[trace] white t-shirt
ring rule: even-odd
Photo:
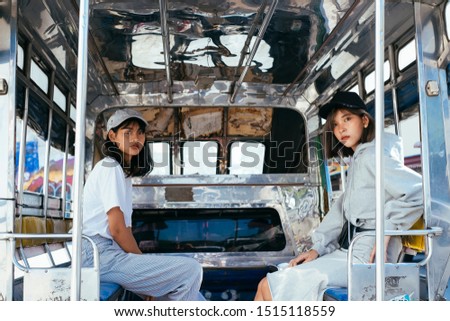
[[[106,157],[97,163],[89,175],[84,188],[83,205],[83,234],[90,236],[98,234],[106,238],[112,239],[109,227],[107,212],[114,207],[119,207],[123,213],[126,227],[131,227],[132,205],[132,183],[130,177],[126,178],[123,170],[118,162],[112,158]]]

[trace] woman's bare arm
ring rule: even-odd
[[[123,213],[119,207],[113,207],[108,212],[108,219],[110,232],[113,238],[125,252],[129,253],[142,254],[132,233],[131,228],[126,227],[124,219]]]

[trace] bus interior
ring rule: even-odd
[[[81,0],[8,0],[0,2],[0,134],[4,143],[0,155],[0,300],[70,300],[70,284],[55,295],[51,277],[70,277],[73,248],[74,215],[78,215],[74,194],[83,188],[75,185],[74,172],[85,178],[102,157],[101,147],[106,137],[106,120],[118,107],[139,110],[149,122],[146,137],[156,167],[149,175],[133,179],[133,233],[144,254],[187,255],[199,261],[205,272],[201,291],[207,300],[252,300],[260,279],[311,246],[310,237],[339,193],[345,188],[345,166],[338,160],[325,160],[322,144],[323,125],[317,110],[339,90],[358,92],[374,115],[376,108],[376,10],[374,0],[273,0],[203,1]],[[448,103],[450,6],[447,0],[406,1],[384,1],[384,128],[405,138],[406,164],[423,175],[425,250],[407,252],[403,263],[412,284],[386,286],[386,300],[396,296],[402,291],[416,290],[413,300],[449,300],[450,254],[450,120]],[[102,284],[94,270],[84,276],[82,300],[140,300],[138,296],[112,284]],[[325,295],[326,300],[374,300],[358,292],[356,285],[349,298],[345,288]],[[80,65],[79,44],[85,41],[87,69]],[[80,20],[88,17],[86,37],[81,34]],[[77,134],[84,142],[81,152],[76,153]],[[79,85],[85,86],[85,105],[80,100],[83,92]],[[83,124],[76,122],[83,107]],[[43,278],[42,273],[65,273]],[[82,167],[75,167],[80,156]]]

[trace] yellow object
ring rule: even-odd
[[[46,223],[45,218],[42,217],[27,216],[23,217],[21,223],[20,218],[16,218],[16,230],[18,233],[33,234],[42,234],[46,232]],[[22,239],[22,246],[25,247],[38,246],[45,243],[45,239]],[[20,241],[16,243],[16,247],[20,246]],[[21,227],[21,230],[18,228]]]
[[[421,236],[405,235],[406,236],[402,236],[402,243],[404,247],[409,248],[415,251],[419,252],[423,252],[425,249],[425,236]],[[423,217],[422,217],[414,223],[410,230],[417,230],[424,229],[425,227],[425,223]]]

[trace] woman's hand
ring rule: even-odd
[[[388,246],[391,236],[385,236],[384,238],[385,256],[385,264],[387,261],[387,250]],[[376,245],[374,245],[373,249],[370,255],[369,262],[369,263],[373,263],[375,262],[376,252]]]
[[[309,250],[309,251],[299,254],[296,258],[292,259],[289,263],[289,267],[292,267],[302,263],[304,263],[315,260],[319,255],[317,251],[315,250]]]

